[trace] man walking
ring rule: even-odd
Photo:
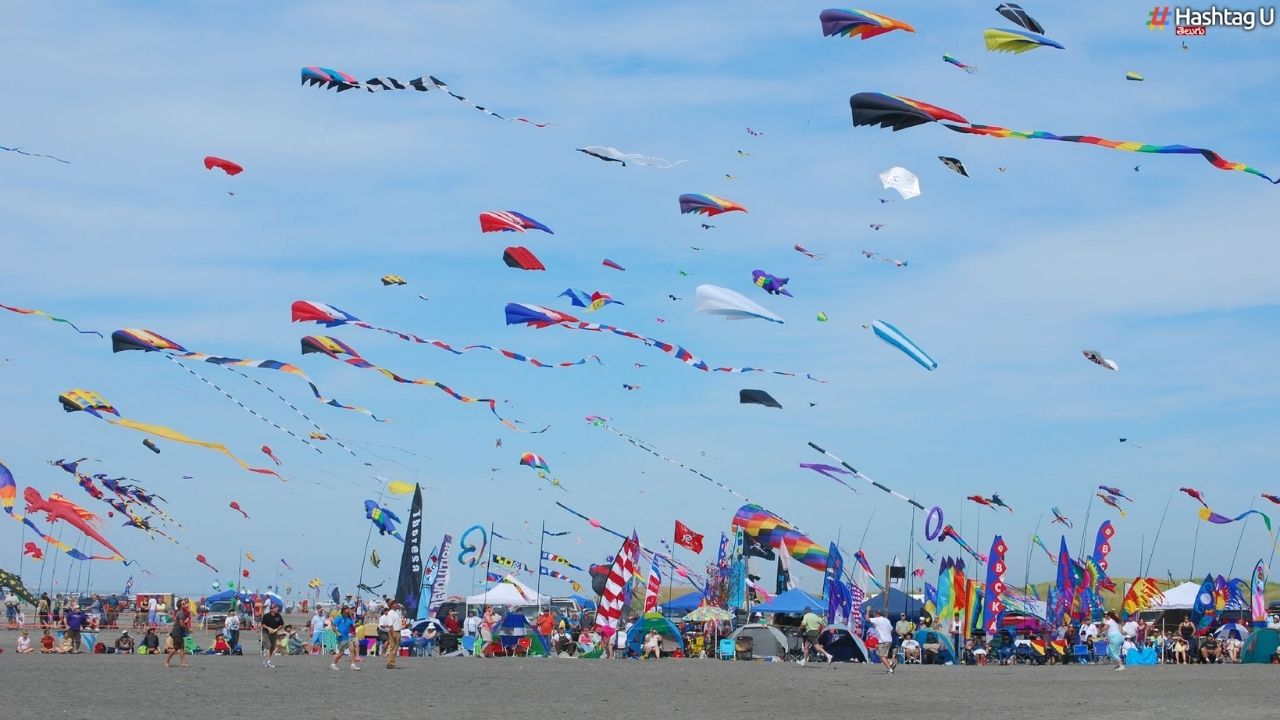
[[[261,622],[262,641],[266,651],[266,655],[262,665],[267,668],[273,668],[272,659],[278,646],[284,626],[284,620],[280,612],[280,606],[272,602],[267,612],[262,615]]]
[[[897,664],[893,643],[893,629],[890,621],[879,612],[872,610],[869,622],[871,629],[878,641],[878,645],[881,650],[881,663],[886,669],[888,674],[893,674]]]
[[[173,624],[170,634],[171,647],[164,662],[166,668],[170,667],[170,662],[176,653],[180,657],[180,667],[189,667],[186,654],[185,640],[190,631],[191,617],[186,603],[181,602],[175,598],[173,613]]]
[[[359,663],[359,654],[357,642],[353,635],[355,625],[350,606],[345,605],[341,607],[340,615],[332,620],[332,627],[337,637],[336,651],[331,663],[331,670],[339,670],[338,662],[341,661],[344,649],[348,649],[350,653],[350,668],[355,671],[361,670]]]
[[[825,656],[828,663],[833,661],[833,656],[824,649],[819,641],[822,631],[826,624],[824,619],[815,613],[811,607],[806,607],[801,620],[801,626],[803,631],[802,642],[802,657],[799,664],[804,666],[807,662],[811,649],[815,649]]]
[[[396,663],[399,655],[400,635],[404,620],[397,601],[393,599],[388,601],[386,612],[380,617],[379,630],[385,631],[388,639],[384,647],[387,654],[386,669],[396,669]]]

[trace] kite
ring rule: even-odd
[[[938,159],[949,169],[963,176],[968,177],[969,176],[962,162],[956,158],[944,156],[938,156]]]
[[[375,547],[371,552],[369,559],[370,563],[376,568],[380,568],[381,561],[382,560]]]
[[[906,169],[896,166],[878,174],[884,189],[895,189],[904,201],[921,195],[919,178]]]
[[[212,156],[206,156],[203,161],[204,166],[208,171],[217,168],[223,170],[229,176],[235,176],[242,172],[244,168],[240,165],[232,161]]]
[[[998,493],[993,493],[993,495],[988,499],[991,505],[1002,507],[1011,512],[1014,510],[1009,506],[999,497]]]
[[[1157,145],[1109,140],[1100,137],[1080,135],[1058,135],[1042,131],[1017,131],[1006,128],[971,123],[963,117],[949,110],[908,98],[872,92],[851,95],[850,104],[854,126],[876,125],[897,131],[932,122],[939,122],[945,127],[956,132],[1000,138],[1051,140],[1095,145],[1123,151],[1158,154],[1198,154],[1215,167],[1227,171],[1238,171],[1257,176],[1273,184],[1280,184],[1280,180],[1273,179],[1260,171],[1248,165],[1226,160],[1212,150],[1181,145]]]
[[[1133,81],[1141,82],[1145,80],[1144,76],[1136,72],[1130,71],[1125,74],[1126,80]]]
[[[935,557],[929,553],[925,547],[918,542],[916,542],[916,546],[921,550],[925,557],[928,563],[932,563],[936,562]]]
[[[534,453],[528,452],[524,452],[520,457],[518,465],[527,466],[539,471],[549,472],[549,467],[543,457]]]
[[[825,312],[819,311],[816,316],[817,322],[828,322],[828,317]]]
[[[712,285],[700,285],[695,289],[696,311],[725,317],[731,320],[758,318],[781,324],[784,322],[781,318],[735,291]]]
[[[44,512],[48,522],[65,521],[113,552],[118,558],[123,558],[122,553],[105,539],[93,526],[100,523],[100,519],[93,513],[67,500],[59,493],[52,493],[45,499],[35,488],[27,487],[23,493],[27,513]]]
[[[546,267],[542,263],[533,253],[526,248],[519,246],[510,246],[505,249],[503,255],[503,261],[509,267],[529,271],[545,271]]]
[[[1120,506],[1118,498],[1115,496],[1100,492],[1095,494],[1106,504],[1118,510],[1122,518],[1127,516],[1126,511]]]
[[[900,350],[928,371],[936,370],[938,364],[924,351],[894,326],[890,323],[879,320],[875,320],[870,327],[878,338]]]
[[[865,250],[860,251],[863,256],[868,259],[878,260],[885,263],[894,265],[895,267],[902,268],[909,266],[909,261],[885,257],[881,257],[877,251]]]
[[[1128,438],[1120,437],[1122,438],[1118,438],[1119,442],[1123,444],[1128,442]],[[1141,449],[1143,447],[1138,445],[1134,444],[1133,447]]]
[[[110,424],[157,436],[170,441],[197,446],[216,451],[230,458],[246,470],[259,474],[272,475],[283,481],[282,477],[272,470],[253,467],[232,453],[227,446],[219,443],[194,439],[180,432],[167,427],[142,423],[120,416],[119,412],[97,393],[86,390],[74,389],[61,394],[58,399],[66,412],[85,412]]]
[[[366,519],[371,520],[375,528],[379,531],[380,535],[390,535],[404,543],[404,539],[394,525],[401,520],[391,511],[378,505],[377,501],[366,499],[364,503]]]
[[[582,148],[577,148],[577,151],[607,162],[618,162],[625,168],[629,162],[634,164],[653,167],[660,169],[670,169],[687,161],[683,160],[672,162],[662,158],[646,156],[641,154],[626,153],[610,146],[587,146]]]
[[[472,568],[476,567],[484,556],[488,545],[488,536],[484,528],[479,525],[473,525],[463,532],[459,540],[459,551],[456,557],[458,562]],[[480,537],[479,545],[471,543],[467,539],[474,533],[479,533]]]
[[[976,503],[990,508],[991,509],[995,510],[994,504],[988,499],[980,495],[972,495],[965,498]]]
[[[799,244],[795,244],[793,248],[796,251],[812,259],[819,260],[823,259],[823,255],[816,254],[806,249]]]
[[[246,579],[250,577],[250,572],[247,568],[241,570],[241,576]]]
[[[747,389],[742,389],[739,393],[739,404],[754,404],[761,405],[772,408],[782,409],[782,405],[776,401],[773,397],[763,390]]]
[[[17,495],[17,487],[16,482],[12,474],[4,464],[0,462],[0,506],[11,519],[22,523],[33,530],[37,536],[49,544],[76,560],[124,560],[123,556],[93,556],[87,555],[50,534],[43,531],[27,516],[13,511]]]
[[[839,467],[818,463],[799,463],[800,468],[808,469],[819,473],[837,482],[851,491],[855,494],[862,494],[858,490],[838,476],[852,474],[848,471]]]
[[[880,223],[872,223],[868,226],[872,229],[876,231],[879,231],[884,225]]]
[[[42,560],[44,556],[43,552],[34,542],[28,541],[23,545],[23,555],[32,557],[33,560]]]
[[[387,484],[386,488],[388,492],[394,495],[402,495],[410,493],[414,490],[415,485],[402,481],[392,481]]]
[[[540,230],[549,234],[555,234],[549,227],[519,212],[509,210],[507,211],[487,211],[480,213],[479,218],[482,233],[499,232],[524,232],[528,230]]]
[[[837,462],[856,477],[867,482],[873,486],[909,504],[919,510],[925,511],[924,506],[917,501],[877,482],[850,465],[837,456],[814,443],[810,441],[807,445],[817,451],[829,457]]]
[[[1280,505],[1280,496],[1266,493],[1262,493],[1260,496],[1275,504]]]
[[[312,578],[308,580],[307,586],[311,588],[317,590],[323,585],[323,581],[318,578]]]
[[[246,559],[251,562],[256,562],[256,558],[254,556],[252,552],[245,552]]]
[[[944,61],[957,67],[964,70],[967,73],[972,74],[978,71],[978,67],[966,64],[949,54],[945,54],[941,57]]]
[[[827,37],[838,36],[851,38],[857,36],[864,40],[895,30],[903,30],[914,34],[915,30],[911,25],[899,20],[863,10],[845,9],[824,9],[820,14],[823,35]]]
[[[1043,27],[1018,5],[1013,3],[1003,3],[995,9],[999,14],[1023,28],[1035,33],[1044,33]]]
[[[397,286],[406,285],[407,281],[402,276],[389,274],[381,277],[381,282],[384,286],[397,285]]]
[[[275,462],[279,467],[282,463],[269,446],[263,445],[260,450],[267,456]]]
[[[458,349],[443,341],[434,339],[425,339],[416,335],[371,325],[348,313],[333,306],[317,302],[298,300],[291,304],[291,316],[293,322],[312,322],[329,327],[334,327],[347,324],[366,329],[378,331],[395,336],[407,342],[432,346],[459,355],[475,350],[488,350],[511,360],[528,363],[540,368],[566,367],[584,365],[593,360],[601,365],[605,364],[596,354],[574,361],[547,363],[514,351],[483,345],[470,345]]]
[[[1104,357],[1095,350],[1084,350],[1082,352],[1084,357],[1090,361],[1104,368],[1115,371],[1118,370],[1118,364],[1114,361]]]
[[[102,338],[103,336],[100,332],[91,330],[81,330],[72,321],[62,318],[56,317],[38,309],[29,309],[0,304],[0,309],[2,309],[19,314],[41,316],[45,317],[55,322],[64,323],[80,334],[91,334]]]
[[[19,147],[14,147],[0,146],[0,150],[12,152],[22,155],[32,157],[38,157],[51,159],[64,164],[71,164],[70,162],[54,156],[45,154],[29,153]]]
[[[1201,508],[1198,512],[1199,518],[1203,521],[1218,524],[1227,524],[1241,520],[1252,514],[1260,516],[1263,520],[1268,532],[1271,532],[1272,526],[1271,519],[1265,514],[1258,510],[1252,509],[1246,511],[1234,517],[1229,517],[1216,513],[1206,506]]]
[[[1103,491],[1112,496],[1133,502],[1133,499],[1124,494],[1120,489],[1099,484],[1098,489]]]
[[[679,198],[680,213],[685,214],[696,214],[710,217],[729,212],[735,211],[748,212],[746,208],[732,201],[712,195],[698,194],[681,194]]]
[[[1202,492],[1196,489],[1187,487],[1180,487],[1179,491],[1198,501],[1204,507],[1208,507]]]
[[[498,414],[496,407],[498,401],[488,398],[477,398],[460,394],[448,386],[435,380],[426,378],[412,379],[405,378],[391,371],[372,364],[366,360],[352,347],[335,338],[324,336],[304,336],[301,340],[301,354],[321,353],[357,368],[376,370],[386,377],[399,383],[435,387],[459,402],[486,404],[497,419],[512,430],[522,431],[515,423],[504,418]],[[545,428],[534,432],[544,432]]]
[[[614,262],[608,259],[604,259],[601,264],[606,267],[621,271],[625,271],[625,268]]]
[[[156,454],[160,454],[161,451],[154,441],[148,438],[143,440],[143,445],[152,451]]]
[[[242,514],[245,519],[250,519],[246,511],[244,511],[238,502],[232,499],[229,504],[230,509],[232,509]]]
[[[1057,563],[1057,558],[1045,545],[1038,535],[1032,534],[1031,540],[1034,544],[1044,550],[1052,563]]]
[[[1041,47],[1053,47],[1059,49],[1066,49],[1062,44],[1041,35],[1023,30],[988,28],[983,34],[987,50],[995,52],[1022,53]]]
[[[326,399],[312,380],[295,365],[274,360],[262,360],[215,356],[204,353],[190,351],[178,343],[150,331],[141,329],[124,329],[113,332],[111,337],[113,353],[128,351],[159,352],[165,357],[174,360],[204,362],[229,368],[244,367],[279,371],[296,376],[306,382],[317,400],[332,407],[359,412],[381,422],[370,410],[356,406],[345,405],[334,399]],[[289,430],[260,415],[202,376],[191,373],[261,420],[307,444],[304,440]]]
[[[1073,528],[1073,524],[1071,520],[1061,513],[1057,507],[1051,507],[1051,511],[1054,516],[1054,520],[1051,521],[1051,524],[1060,523],[1066,526],[1068,529]]]
[[[608,293],[594,291],[589,294],[584,291],[569,288],[556,297],[568,297],[572,306],[586,308],[590,311],[595,311],[609,304],[626,304],[612,298]]]
[[[750,503],[740,507],[733,517],[732,526],[742,528],[743,533],[763,545],[767,545],[775,549],[784,549],[795,559],[811,568],[825,572],[828,560],[828,552],[785,520],[756,504]]]
[[[865,553],[861,548],[854,553],[854,558],[862,569],[870,581],[878,588],[883,590],[883,583],[876,577],[876,573],[872,569]]]
[[[795,297],[784,286],[789,282],[789,278],[779,278],[763,270],[757,269],[752,272],[753,282],[756,286],[761,288],[771,295],[785,295],[789,297]]]
[[[594,332],[607,332],[640,341],[649,346],[671,355],[688,365],[705,372],[743,373],[750,372],[762,372],[795,377],[795,373],[757,368],[746,368],[726,367],[712,368],[704,361],[699,359],[685,348],[641,335],[618,327],[584,322],[568,314],[540,306],[520,303],[508,303],[505,308],[506,325],[523,325],[537,329],[555,326]],[[807,373],[805,377],[816,382],[826,382]]]
[[[975,550],[956,532],[950,524],[944,526],[941,532],[940,540],[951,539],[955,542],[967,553],[980,563],[985,563],[987,558]]]
[[[521,122],[540,128],[551,125],[546,122],[536,122],[523,117],[506,117],[453,92],[447,84],[435,77],[428,75],[404,82],[388,77],[376,77],[362,83],[347,73],[329,68],[310,66],[301,69],[301,81],[303,85],[318,86],[327,89],[333,89],[340,93],[348,89],[359,88],[371,93],[390,90],[412,90],[426,92],[435,89],[441,90],[460,102],[488,115],[504,121]]]
[[[637,385],[633,385],[624,383],[622,386],[625,390],[632,391],[641,389],[641,386]]]

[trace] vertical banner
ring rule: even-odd
[[[449,534],[445,534],[441,542],[439,558],[435,576],[431,586],[431,594],[428,609],[429,615],[433,616],[445,598],[450,573],[449,554],[452,538]]]
[[[416,484],[405,529],[405,541],[402,553],[398,579],[394,598],[402,606],[405,617],[416,617],[419,604],[423,573],[423,565],[421,551],[423,516],[421,488]]]

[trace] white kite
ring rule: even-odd
[[[1086,359],[1100,366],[1114,371],[1118,370],[1118,364],[1114,361],[1104,357],[1095,350],[1084,350],[1083,354]]]
[[[884,188],[896,190],[905,201],[920,195],[921,191],[918,177],[904,168],[895,166],[883,172],[879,176]]]
[[[695,290],[696,311],[724,317],[731,320],[738,320],[755,318],[768,320],[780,324],[784,322],[780,317],[735,291],[712,285],[700,285]]]
[[[587,146],[576,150],[583,153],[607,162],[618,162],[624,167],[629,163],[654,167],[660,169],[669,169],[685,162],[684,160],[674,162],[661,158],[653,157],[632,153],[625,153],[611,146]]]

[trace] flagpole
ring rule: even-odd
[[[1195,575],[1194,567],[1195,563],[1196,553],[1198,545],[1198,538],[1200,526],[1203,522],[1197,522],[1196,527],[1191,558],[1191,568],[1189,577],[1191,581],[1194,581]]]
[[[1082,524],[1082,532],[1077,557],[1083,557],[1083,550],[1088,529],[1088,524],[1091,514],[1091,510],[1094,498],[1097,496],[1096,493],[1091,495],[1087,508],[1084,522]]]
[[[1034,543],[1029,543],[1026,559],[1026,563],[1024,575],[1024,579],[1023,592],[1028,594],[1030,558],[1031,558]],[[1033,532],[1033,537],[1038,537],[1038,530],[1044,517],[1042,512],[1037,519],[1037,523]]]
[[[374,526],[371,521],[367,532],[365,545],[363,550],[358,582],[356,590],[356,602],[358,606],[361,596],[361,590],[359,586],[363,584],[363,576],[369,552],[368,550],[372,532]],[[380,508],[386,488],[386,483],[384,482],[377,501]]]
[[[1234,566],[1236,562],[1243,537],[1248,522],[1252,517],[1247,515],[1242,523],[1240,531],[1233,555],[1232,562],[1227,577],[1229,578],[1234,577]],[[1257,498],[1253,498],[1248,509],[1253,510]]]
[[[492,550],[495,544],[494,531],[494,525],[491,520],[488,546],[486,549],[486,556],[485,561],[486,571],[485,586],[489,582],[489,578],[491,574],[491,562],[493,554]],[[484,609],[487,611],[489,607],[487,600],[487,590],[486,588]]]
[[[539,611],[541,612],[542,608],[540,585],[544,567],[543,564],[545,541],[546,534],[545,529],[545,519],[543,519],[541,526],[539,560],[539,565],[536,589],[538,600]]]
[[[1150,571],[1150,565],[1153,560],[1154,555],[1167,513],[1173,497],[1177,490],[1171,490],[1161,517],[1153,543],[1152,551],[1148,556],[1146,567],[1142,571],[1142,576],[1147,576]]]
[[[668,595],[667,606],[669,606],[671,602],[674,579],[675,559],[676,548],[678,547],[678,542],[672,546],[672,552],[668,581]],[[664,610],[669,611],[669,607],[664,607]]]

